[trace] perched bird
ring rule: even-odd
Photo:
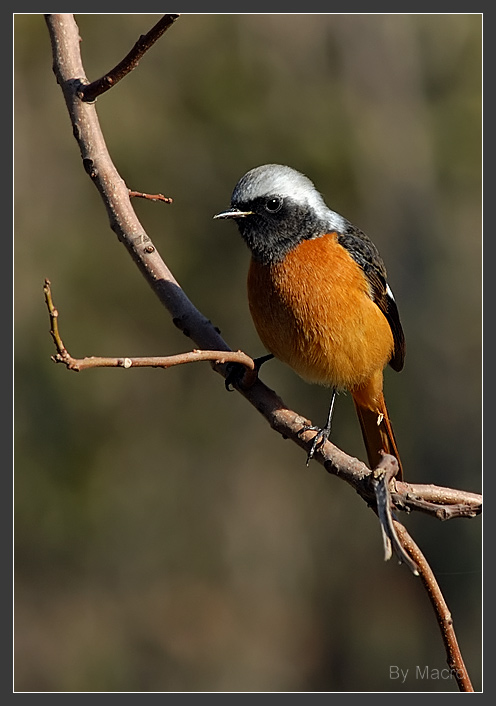
[[[250,169],[236,184],[231,199],[231,208],[213,217],[217,219],[235,219],[242,237],[252,253],[248,276],[248,295],[250,311],[260,339],[271,354],[288,365],[305,380],[333,388],[327,423],[323,428],[306,427],[317,431],[307,461],[311,459],[316,449],[329,438],[336,391],[347,390],[351,393],[359,419],[370,466],[374,468],[380,460],[382,450],[395,456],[402,471],[399,453],[383,395],[383,369],[388,363],[397,372],[404,367],[405,341],[396,303],[386,280],[386,269],[376,247],[363,232],[328,207],[310,179],[288,166],[269,164]]]

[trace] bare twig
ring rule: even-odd
[[[393,503],[400,509],[407,511],[418,510],[434,516],[438,519],[445,520],[457,517],[474,517],[482,513],[482,497],[478,494],[456,489],[427,485],[410,484],[403,481],[396,481],[396,492],[392,492]]]
[[[163,34],[176,20],[180,16],[177,14],[167,14],[162,17],[147,34],[141,36],[126,57],[110,71],[100,78],[88,84],[81,88],[80,93],[81,99],[87,102],[92,102],[100,95],[107,91],[111,88],[137,66],[142,57]]]
[[[129,191],[129,195],[132,199],[132,197],[137,197],[153,201],[159,201],[167,203],[173,203],[173,199],[169,197],[166,197],[162,194],[151,194],[130,190]]]
[[[111,227],[126,247],[143,274],[171,315],[174,323],[201,349],[216,353],[219,362],[229,348],[216,329],[191,303],[154,247],[131,206],[129,191],[112,162],[107,150],[94,105],[87,102],[103,91],[91,92],[86,78],[80,55],[78,28],[71,15],[47,15],[46,19],[51,39],[55,74],[63,92],[85,169],[99,191],[107,209]],[[457,516],[472,516],[480,512],[480,497],[450,489],[435,489],[430,485],[424,494],[421,487],[392,481],[391,498],[398,509],[419,510],[447,518]],[[247,383],[246,379],[233,385],[266,419],[273,429],[308,451],[315,433],[301,429],[310,422],[288,408],[281,399],[255,376]],[[401,544],[416,565],[432,600],[445,642],[449,665],[460,671],[458,682],[460,689],[468,691],[472,689],[459,652],[449,612],[428,564],[402,525],[393,518],[392,523]],[[349,456],[328,441],[315,452],[315,458],[329,471],[349,483],[373,508],[376,502],[370,479],[371,471],[362,462]],[[136,47],[111,74],[112,81],[101,79],[107,89],[136,65],[143,52]],[[56,346],[61,345],[60,356],[65,351],[58,331],[55,307],[51,313],[52,333]],[[213,364],[216,371],[226,376],[226,364]]]
[[[252,359],[241,351],[230,351],[226,352],[199,350],[195,349],[184,353],[168,356],[124,357],[107,357],[93,356],[76,359],[69,355],[57,354],[51,357],[54,362],[65,364],[68,369],[77,372],[93,368],[112,367],[125,368],[150,367],[166,369],[177,365],[203,361],[208,361],[218,364],[235,363],[246,366],[250,370],[254,369],[254,364]]]
[[[50,281],[45,279],[44,289],[45,299],[50,317],[50,333],[51,335],[57,350],[57,355],[61,360],[65,360],[69,355],[63,343],[59,332],[58,319],[59,314],[54,305],[51,292]]]
[[[454,629],[452,617],[443,595],[432,570],[421,551],[402,524],[397,521],[393,521],[397,535],[404,549],[410,556],[416,565],[422,582],[425,587],[434,610],[441,632],[447,655],[447,662],[453,676],[456,680],[460,691],[465,692],[473,692],[474,690],[463,660]]]

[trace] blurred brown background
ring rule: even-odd
[[[42,14],[15,16],[15,396],[15,688],[19,691],[457,691],[454,679],[415,679],[415,668],[444,669],[445,654],[433,612],[419,581],[395,561],[384,563],[377,518],[349,488],[314,463],[307,470],[303,451],[276,435],[239,395],[225,392],[222,379],[202,364],[162,370],[98,370],[75,374],[51,363],[52,345],[42,291],[44,277],[51,278],[64,341],[73,355],[160,355],[190,349],[110,229],[99,195],[83,170],[60,89],[54,80],[49,38]],[[98,100],[97,107],[111,156],[130,188],[174,197],[173,206],[136,201],[134,206],[149,235],[193,302],[220,328],[229,345],[259,356],[264,352],[251,324],[244,289],[249,255],[233,224],[214,222],[211,216],[228,205],[236,180],[251,167],[270,162],[286,163],[309,175],[331,206],[367,232],[381,250],[408,340],[404,372],[386,371],[386,394],[408,480],[481,491],[481,17],[477,15],[328,15],[183,15],[123,82]],[[476,689],[481,689],[481,518],[442,523],[421,515],[402,518],[430,560],[452,611],[461,648]],[[77,15],[87,76],[93,80],[117,63],[159,17],[154,15]],[[327,411],[328,391],[305,383],[277,361],[265,365],[261,378],[302,414],[322,424]],[[349,453],[365,457],[350,397],[341,395],[334,416],[333,441]],[[390,678],[394,665],[410,672],[405,682]]]

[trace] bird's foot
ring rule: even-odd
[[[331,400],[326,425],[322,428],[315,426],[304,426],[300,432],[300,434],[306,431],[316,431],[317,433],[313,440],[312,445],[308,453],[306,464],[308,466],[310,461],[313,457],[317,449],[324,444],[330,438],[332,419],[334,406],[336,395],[336,390],[334,387],[332,390]]]
[[[329,438],[331,430],[330,426],[326,425],[323,429],[317,426],[304,426],[299,433],[300,435],[305,432],[310,431],[316,431],[317,433],[313,439],[312,444],[309,451],[307,455],[306,464],[308,466],[318,448],[325,444],[325,443]]]

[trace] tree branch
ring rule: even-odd
[[[107,91],[111,88],[137,66],[142,57],[163,34],[176,20],[180,16],[177,14],[167,14],[162,17],[147,34],[141,36],[126,57],[110,71],[100,78],[83,87],[80,92],[80,97],[83,101],[90,102],[95,101],[97,97]]]
[[[422,582],[426,590],[435,613],[441,633],[447,656],[447,662],[453,676],[457,682],[460,692],[474,692],[457,640],[451,614],[433,572],[421,551],[402,524],[394,520],[395,529],[403,547],[416,564]]]
[[[72,15],[45,15],[52,45],[54,72],[63,92],[85,169],[99,191],[107,210],[111,228],[126,247],[148,282],[171,315],[174,324],[202,350],[215,355],[214,369],[225,377],[227,373],[226,356],[232,352],[215,327],[195,308],[164,263],[138,219],[130,203],[130,193],[111,160],[100,127],[94,104],[88,102],[107,89],[132,69],[149,46],[149,33],[140,39],[127,57],[111,72],[94,84],[88,83],[81,61],[78,29]],[[419,510],[443,519],[454,517],[472,517],[480,512],[482,498],[473,494],[432,486],[413,485],[391,479],[380,490],[386,494],[380,502],[389,514],[389,501],[399,510]],[[445,644],[449,666],[460,671],[459,688],[464,691],[473,691],[464,667],[449,612],[429,566],[404,527],[391,515],[383,520],[383,527],[393,528],[400,544],[417,567],[435,610]],[[257,378],[246,376],[233,386],[264,416],[272,428],[307,451],[316,433],[303,428],[310,422],[288,408],[280,398]],[[376,512],[377,498],[372,480],[378,480],[362,462],[349,456],[328,441],[315,452],[315,457],[328,471],[348,482]],[[51,333],[63,363],[69,357],[58,331],[56,310],[52,301]],[[176,19],[177,15],[168,15],[161,19],[163,31]]]

